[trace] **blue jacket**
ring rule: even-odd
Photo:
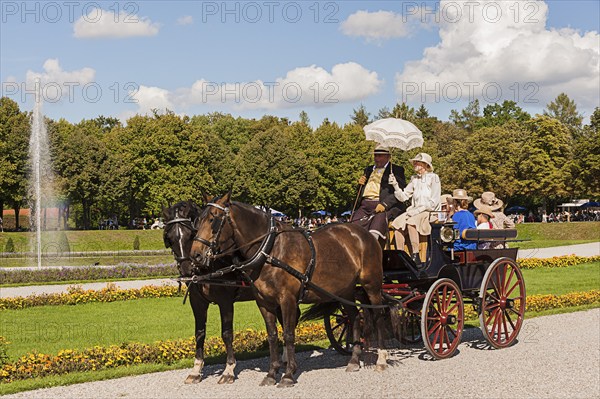
[[[465,229],[476,229],[476,222],[474,216],[469,211],[465,210],[461,210],[452,215],[452,220],[456,223],[455,228],[459,230],[460,237]],[[471,241],[460,238],[455,241],[453,246],[454,250],[463,250],[465,249],[470,250],[477,249],[476,241]]]

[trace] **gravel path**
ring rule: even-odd
[[[441,361],[430,361],[422,348],[398,350],[391,357],[389,369],[382,373],[375,372],[372,366],[363,367],[358,373],[346,373],[344,369],[347,359],[330,350],[300,353],[298,357],[300,370],[295,388],[258,387],[266,372],[267,358],[237,362],[238,378],[233,385],[222,386],[217,383],[222,366],[209,366],[204,369],[204,381],[196,385],[184,385],[183,381],[189,370],[178,370],[20,393],[5,398],[267,398],[410,398],[414,397],[531,398],[600,398],[600,308],[587,311],[543,317],[526,320],[518,344],[503,350],[488,350],[478,329],[466,330],[456,357]]]

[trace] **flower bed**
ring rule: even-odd
[[[567,267],[585,263],[596,262],[600,261],[600,256],[583,257],[574,255],[568,255],[564,256],[560,256],[549,258],[531,258],[519,259],[517,262],[520,268],[525,269],[552,268]]]
[[[144,363],[171,364],[179,360],[193,358],[195,351],[195,339],[191,337],[187,339],[159,341],[152,344],[132,343],[127,343],[105,347],[98,346],[82,350],[61,350],[55,355],[51,355],[34,352],[22,356],[13,363],[4,364],[0,369],[0,383],[6,383],[18,380],[81,371],[92,371]],[[234,333],[234,349],[237,353],[250,352],[268,348],[266,331],[258,331],[248,329]],[[303,344],[326,339],[326,334],[322,324],[308,324],[299,326],[296,330],[296,343]],[[209,358],[225,354],[225,347],[220,337],[209,337],[205,343],[205,357]],[[278,334],[282,335],[280,326]]]
[[[118,289],[114,284],[108,283],[106,288],[99,290],[84,290],[78,286],[73,286],[69,288],[67,293],[60,293],[33,295],[25,297],[18,297],[0,298],[0,310],[9,309],[20,309],[37,306],[54,305],[73,305],[94,302],[110,302],[134,299],[147,298],[155,298],[181,296],[183,295],[183,289],[180,293],[178,287],[174,286],[144,286],[138,289]]]
[[[0,270],[0,284],[20,284],[69,281],[85,280],[120,279],[156,277],[175,276],[179,274],[176,266],[171,264],[159,265],[154,266],[122,264],[114,267],[75,267],[35,270],[26,269],[22,270]]]

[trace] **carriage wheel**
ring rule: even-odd
[[[504,348],[513,344],[522,326],[524,318],[526,297],[525,286],[522,273],[517,265],[511,258],[500,258],[493,262],[486,271],[481,287],[479,295],[481,299],[480,326],[487,341],[495,348]]]
[[[417,343],[422,341],[422,338],[420,326],[420,315],[409,311],[404,313],[402,320],[402,331],[401,342],[408,345]]]
[[[352,355],[352,325],[349,317],[345,310],[339,305],[334,311],[324,317],[324,325],[326,333],[332,347],[339,353],[343,355]]]
[[[434,358],[439,359],[448,358],[454,353],[461,341],[464,323],[464,309],[462,296],[460,290],[454,281],[447,279],[439,279],[431,286],[426,295],[421,314],[421,332],[425,346],[428,351]]]

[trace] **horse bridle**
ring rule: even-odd
[[[206,267],[210,267],[210,261],[215,259],[225,254],[224,251],[219,251],[219,238],[224,227],[227,222],[231,223],[230,212],[229,207],[224,207],[215,203],[209,203],[205,206],[216,208],[224,212],[224,216],[219,217],[212,215],[216,220],[212,222],[213,239],[210,241],[198,237],[194,237],[193,241],[197,241],[208,247],[208,248],[202,257],[203,262],[202,265]],[[216,221],[218,221],[218,227],[215,229]],[[192,260],[193,263],[198,261],[197,260]],[[236,246],[234,242],[232,246]]]
[[[194,226],[194,222],[189,218],[184,218],[178,217],[176,212],[176,218],[165,223],[165,233],[171,228],[177,224],[177,227],[182,226],[190,230],[195,237],[195,235],[197,230]],[[181,256],[177,256],[171,245],[172,252],[175,260],[179,269],[182,262],[186,261],[194,262],[189,255],[187,257]],[[181,231],[182,230],[178,229],[177,234],[177,239],[179,243],[180,249],[180,254],[183,255],[184,254]]]

